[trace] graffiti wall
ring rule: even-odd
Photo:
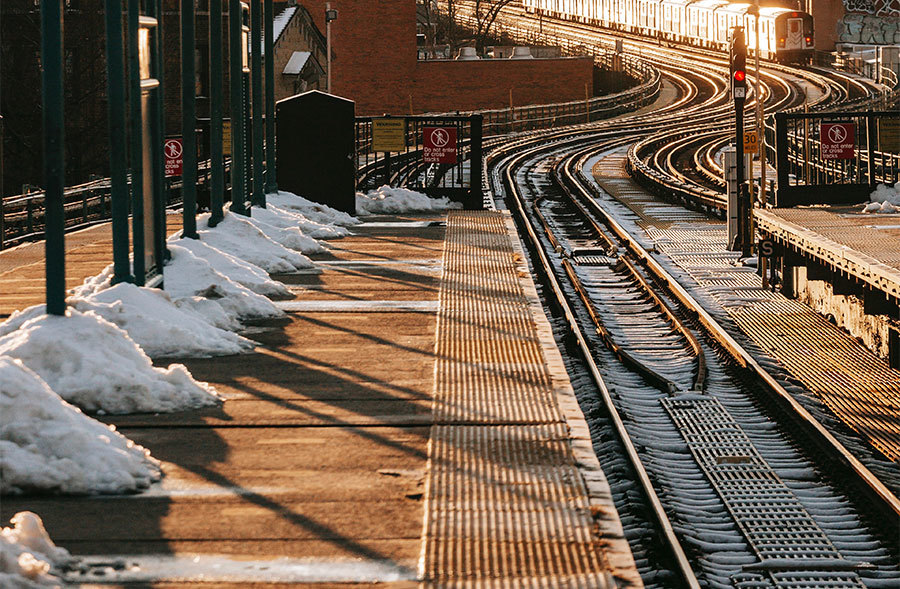
[[[842,0],[846,13],[838,23],[838,41],[845,43],[884,45],[900,44],[900,0]]]

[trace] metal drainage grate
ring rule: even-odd
[[[760,560],[757,564],[746,568],[768,575],[777,587],[814,586],[817,580],[826,579],[824,586],[831,588],[860,588],[865,587],[854,570],[854,564],[845,560],[795,496],[759,454],[747,436],[716,398],[692,396],[661,399],[661,403],[681,433],[695,459],[703,470]]]
[[[618,263],[618,259],[613,257],[602,255],[575,255],[572,259],[578,266],[614,266]]]

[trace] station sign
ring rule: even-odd
[[[406,139],[406,119],[402,118],[385,117],[372,119],[372,152],[400,152],[405,151],[407,146]]]
[[[172,177],[181,176],[183,172],[183,144],[181,138],[171,138],[166,140],[164,144],[165,172],[165,177]]]
[[[879,118],[879,137],[880,141],[879,146],[881,151],[887,151],[895,153],[900,152],[900,118]]]
[[[756,130],[743,132],[743,150],[745,154],[755,153],[759,151],[759,138]]]
[[[454,164],[458,162],[457,145],[457,131],[456,127],[423,127],[423,161],[427,163],[435,163]]]
[[[820,130],[821,157],[826,160],[851,159],[855,158],[856,134],[855,123],[821,123]]]
[[[767,258],[772,258],[775,254],[776,250],[774,240],[767,238],[759,240],[758,245],[758,252],[760,257]]]
[[[223,121],[222,128],[222,136],[223,156],[231,156],[232,152],[232,136],[231,121]]]

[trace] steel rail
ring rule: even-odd
[[[581,180],[575,181],[576,175],[580,178],[581,174],[574,166],[565,172],[578,188],[581,197],[588,208],[601,219],[655,278],[661,284],[687,309],[692,313],[714,339],[743,367],[751,371],[767,385],[781,405],[795,415],[806,428],[811,437],[834,453],[840,463],[861,480],[871,492],[872,498],[895,517],[900,516],[900,500],[864,465],[848,450],[817,420],[771,375],[739,344],[653,256],[610,215],[594,200],[599,194],[592,184]]]
[[[520,226],[524,228],[530,242],[530,249],[540,261],[541,272],[554,294],[555,299],[565,317],[569,332],[575,339],[588,369],[597,385],[608,413],[638,479],[672,555],[684,584],[692,589],[700,589],[700,585],[680,542],[644,467],[636,448],[630,438],[601,373],[592,357],[590,347],[574,313],[567,301],[561,286],[552,271],[552,266],[543,249],[530,219],[527,214],[515,177],[515,172],[529,156],[547,148],[545,143],[525,150],[515,148],[517,153],[510,157],[510,149],[500,149],[494,158],[502,154],[506,156],[503,161],[497,164],[502,166],[501,174],[505,191],[515,205],[515,211]]]

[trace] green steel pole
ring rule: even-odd
[[[154,150],[155,158],[155,171],[154,194],[156,237],[154,248],[155,259],[161,266],[168,260],[170,256],[166,243],[167,234],[166,229],[166,205],[168,198],[168,189],[165,176],[162,147],[165,135],[164,98],[164,66],[162,0],[149,0],[151,16],[157,19],[157,25],[154,31],[152,47],[152,66],[151,70],[158,83],[153,102],[154,112],[154,144],[158,148]]]
[[[223,142],[223,76],[222,5],[220,1],[213,0],[209,5],[210,82],[210,146],[211,168],[210,190],[211,196],[211,215],[209,221],[210,227],[215,227],[224,217],[223,205],[224,185]]]
[[[183,209],[183,232],[185,237],[198,239],[196,224],[197,205],[196,200],[197,167],[196,128],[195,14],[194,0],[181,0],[181,64],[183,159],[182,187]]]
[[[275,99],[274,76],[274,25],[273,0],[265,0],[265,15],[264,19],[265,27],[265,68],[266,88],[265,92],[266,110],[266,130],[265,134],[266,156],[266,193],[273,193],[277,191],[275,143]]]
[[[264,143],[262,114],[263,108],[262,47],[262,9],[261,0],[251,0],[251,41],[252,45],[251,54],[252,112],[253,138],[253,187],[252,202],[254,206],[265,208],[266,204],[263,173]]]
[[[111,205],[113,249],[113,283],[132,280],[129,258],[128,205],[127,165],[125,67],[122,19],[122,0],[105,0],[108,114],[108,122],[110,146]]]
[[[41,6],[42,121],[43,127],[43,169],[45,196],[46,309],[48,314],[64,315],[66,310],[65,293],[64,194],[65,177],[64,156],[64,101],[63,78],[63,15],[62,0],[43,0]]]
[[[246,215],[245,196],[243,106],[242,27],[242,12],[240,0],[229,0],[229,21],[230,39],[229,48],[230,84],[230,107],[232,136],[231,179],[231,210],[236,213]]]
[[[140,69],[139,38],[140,0],[128,0],[127,17],[129,89],[130,101],[130,138],[132,238],[132,259],[134,282],[139,286],[144,286],[146,279],[145,255],[144,211],[143,200],[143,137],[141,101],[142,97]]]

